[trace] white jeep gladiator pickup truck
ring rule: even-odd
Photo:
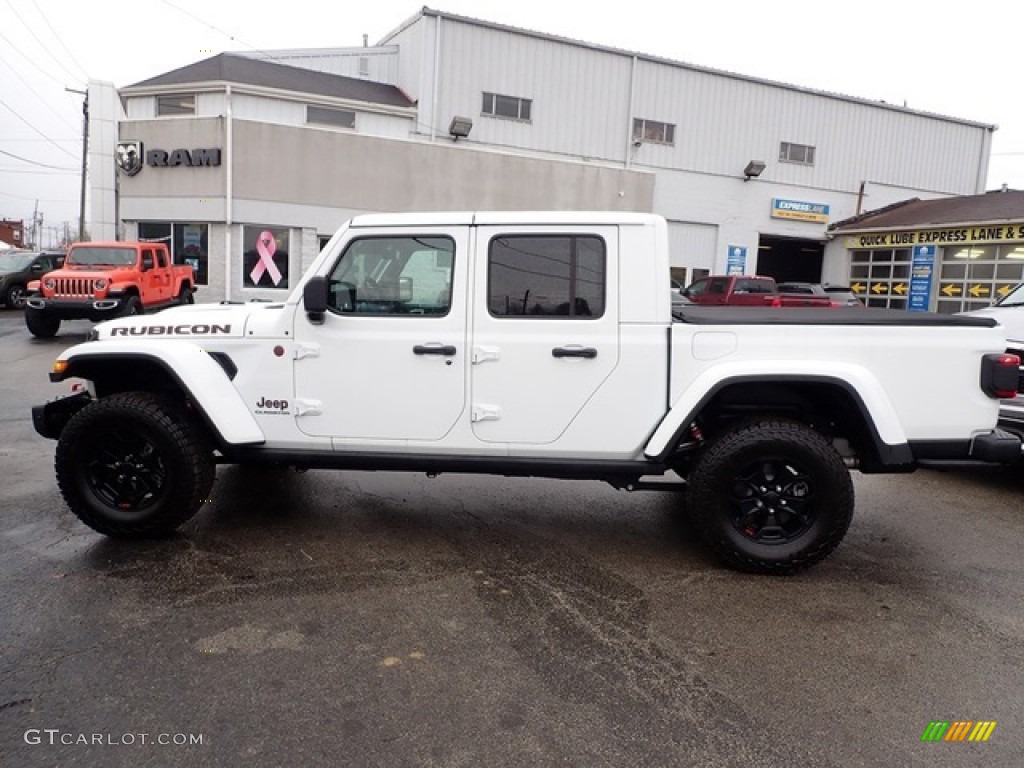
[[[280,303],[198,305],[98,324],[88,340],[63,352],[50,379],[83,378],[82,391],[33,408],[36,430],[56,440],[56,481],[72,511],[91,528],[110,536],[146,536],[171,532],[194,515],[208,496],[218,463],[598,479],[627,490],[670,487],[678,490],[708,546],[729,566],[751,571],[789,572],[822,560],[839,544],[851,521],[854,497],[850,472],[906,472],[927,461],[1008,463],[1021,455],[1021,439],[996,428],[999,401],[1016,391],[1018,366],[997,323],[991,319],[857,309],[686,307],[672,315],[667,228],[664,219],[648,214],[487,212],[358,216],[340,228],[287,299]]]

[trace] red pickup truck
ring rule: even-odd
[[[682,292],[683,297],[693,303],[703,305],[712,305],[834,307],[840,305],[826,296],[780,292],[774,279],[770,277],[742,275],[707,276],[697,280]]]
[[[62,320],[86,318],[94,321],[139,314],[177,304],[191,304],[195,288],[195,275],[192,266],[172,264],[167,246],[161,243],[137,242],[85,242],[72,245],[61,268],[47,273],[27,286],[29,293],[25,300],[25,318],[28,329],[35,337],[48,338],[55,336]]]

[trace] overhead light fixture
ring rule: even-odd
[[[984,255],[984,250],[976,248],[963,248],[953,254],[954,258],[961,259],[977,259]]]
[[[449,128],[449,134],[453,137],[453,141],[457,141],[458,139],[467,137],[472,129],[473,123],[471,119],[466,117],[454,116],[451,121]]]
[[[751,160],[744,169],[744,181],[748,181],[752,178],[759,177],[766,167],[765,161]]]

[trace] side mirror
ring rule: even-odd
[[[304,285],[303,302],[310,322],[317,324],[323,324],[325,313],[328,307],[328,279],[323,276],[314,276]]]

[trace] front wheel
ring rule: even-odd
[[[689,477],[689,509],[706,543],[725,564],[739,570],[764,573],[789,573],[820,562],[837,547],[851,524],[855,496],[850,474],[839,454],[824,436],[803,424],[782,420],[765,420],[749,423],[718,437],[699,457]]]
[[[36,338],[51,338],[55,336],[59,329],[61,322],[60,318],[49,315],[42,311],[30,308],[26,308],[24,313],[27,328]]]
[[[26,297],[27,293],[25,287],[17,284],[13,284],[8,287],[4,293],[3,298],[3,303],[10,309],[19,309],[24,307]]]
[[[134,316],[143,314],[143,309],[140,299],[136,296],[133,295],[126,298],[121,309],[120,316],[125,317]]]
[[[212,451],[200,428],[170,400],[149,393],[130,392],[116,394],[91,403],[76,414],[62,431],[57,446],[55,463],[58,485],[69,507],[82,522],[102,534],[117,537],[152,537],[171,533],[194,515],[208,496],[215,474]]]

